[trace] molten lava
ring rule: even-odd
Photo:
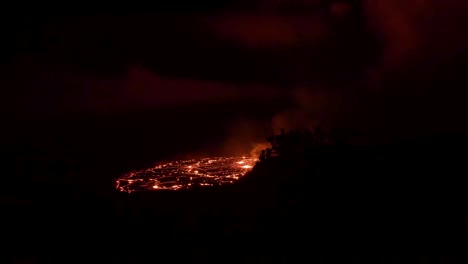
[[[148,169],[131,172],[120,177],[116,182],[116,188],[123,192],[128,192],[154,190],[172,190],[189,189],[198,186],[213,186],[233,183],[252,169],[257,160],[252,158],[242,157],[215,157],[213,158],[208,158],[184,160],[162,163]]]

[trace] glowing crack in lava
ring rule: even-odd
[[[242,157],[214,157],[210,158],[195,159],[175,161],[158,164],[154,167],[148,169],[131,172],[120,177],[116,182],[116,188],[121,191],[130,193],[136,191],[161,190],[173,190],[188,189],[199,186],[214,186],[233,183],[252,169],[257,160],[252,158]]]

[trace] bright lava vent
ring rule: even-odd
[[[116,188],[121,191],[130,193],[136,191],[161,190],[173,190],[188,189],[203,186],[216,186],[233,183],[252,169],[257,160],[252,158],[242,157],[213,157],[199,159],[181,160],[158,164],[154,167],[148,169],[136,171],[126,174],[119,178],[116,182]]]

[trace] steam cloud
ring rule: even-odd
[[[463,116],[467,111],[465,102],[459,98],[467,98],[463,89],[458,89],[460,81],[465,82],[460,70],[460,63],[467,55],[464,49],[468,43],[468,37],[463,32],[468,22],[462,15],[468,11],[468,4],[461,1],[428,0],[418,1],[369,0],[363,2],[365,21],[380,41],[381,49],[375,62],[366,66],[361,69],[365,82],[348,83],[354,88],[337,88],[324,81],[318,86],[309,85],[290,89],[297,106],[273,117],[272,125],[276,131],[280,128],[303,128],[320,124],[327,126],[332,125],[358,127],[376,134],[410,135],[414,133],[421,134],[429,134],[461,129]]]

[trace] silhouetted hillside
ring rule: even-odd
[[[382,260],[416,264],[423,256],[440,263],[457,263],[451,260],[466,259],[467,207],[464,189],[466,140],[458,138],[435,137],[407,140],[385,145],[349,146],[319,145],[294,158],[274,158],[257,164],[250,173],[233,185],[184,191],[120,193],[112,190],[111,176],[122,164],[110,169],[111,159],[104,157],[101,165],[95,152],[89,156],[97,162],[87,164],[92,170],[86,170],[77,163],[77,170],[68,163],[50,169],[56,176],[49,175],[41,182],[41,170],[35,170],[33,165],[23,167],[32,182],[24,181],[14,188],[17,192],[3,192],[2,206],[9,249],[44,254],[59,262],[59,253],[68,252],[84,256],[96,252],[109,252],[115,261],[136,263],[160,260],[205,263],[259,261],[285,263],[309,261],[348,263],[363,263],[364,259],[374,263]],[[49,163],[37,158],[31,158],[39,166]]]

